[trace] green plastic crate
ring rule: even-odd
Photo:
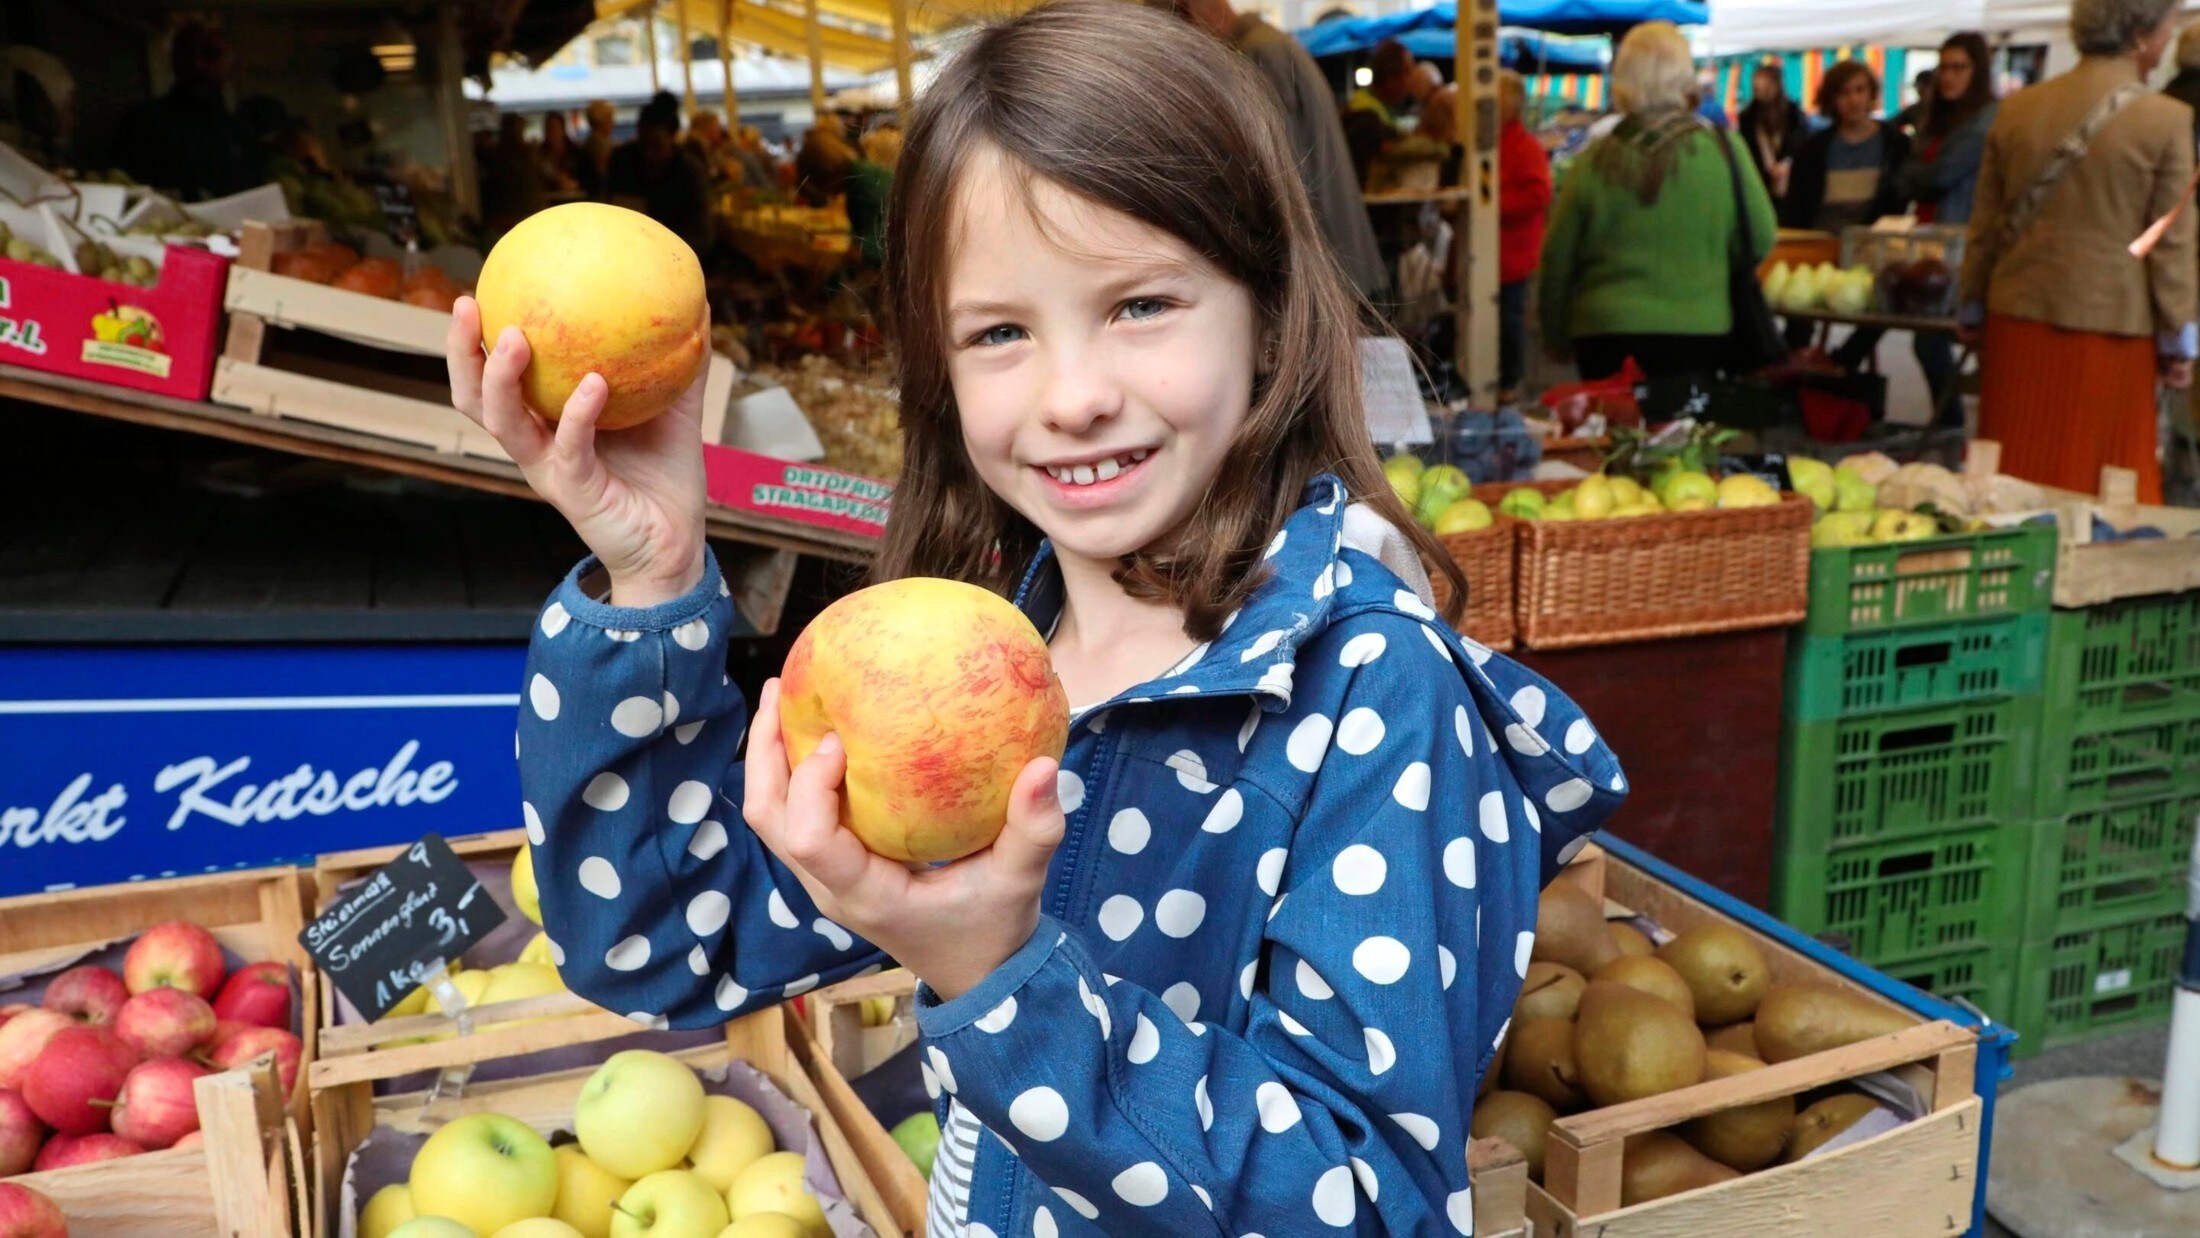
[[[2200,808],[2200,791],[2093,809],[2041,822],[2035,827],[2025,938],[2037,940],[2150,915],[2182,912],[2187,898],[2187,878]]]
[[[2058,533],[2054,525],[2044,523],[1937,537],[1923,541],[1816,549],[1811,554],[1809,611],[1804,630],[1809,637],[1833,637],[1863,631],[2048,610],[2051,602]]]
[[[2071,734],[2054,718],[2044,724],[2037,778],[2037,812],[2044,817],[2057,817],[2119,804],[2128,804],[2200,788],[2200,714],[2191,717],[2144,721],[2095,732]]]
[[[2029,695],[2041,692],[2045,668],[2049,615],[2043,611],[1950,624],[1869,631],[1842,637],[1806,637],[1791,641],[1785,703],[1789,716],[1801,721],[1824,721],[1886,711],[2012,695]]]
[[[1789,723],[1783,743],[1780,828],[1785,842],[1802,856],[1821,855],[1842,847],[2033,816],[2031,778],[2038,742],[2040,697],[2022,696],[1967,702],[1830,721]]]
[[[1814,856],[1790,852],[1782,856],[1775,876],[1774,913],[1793,926],[1841,945],[1860,960],[1885,970],[1906,962],[2018,941],[2024,921],[2027,867],[2032,837],[2029,822],[1943,832],[1935,835],[1846,848]]]
[[[2014,1003],[2017,945],[2012,942],[1876,966],[1876,970],[1946,1000],[1963,1002],[2005,1023]]]
[[[2182,913],[2150,916],[2025,943],[2019,951],[2016,1004],[2008,1022],[2020,1033],[2019,1056],[2167,1020],[2186,930]]]
[[[2048,646],[2046,685],[2052,731],[2063,736],[2091,733],[2152,720],[2176,720],[2200,716],[2200,592],[2121,600],[2083,609],[2054,611]]]

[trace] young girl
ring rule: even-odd
[[[934,1235],[1470,1233],[1466,1152],[1469,1109],[1527,967],[1538,888],[1625,790],[1616,762],[1578,711],[1546,682],[1449,630],[1430,607],[1422,560],[1458,576],[1390,495],[1366,437],[1355,374],[1357,307],[1331,260],[1263,90],[1224,47],[1157,12],[1105,0],[1065,0],[980,33],[918,101],[899,166],[887,246],[907,456],[877,574],[949,576],[1008,591],[1044,634],[1075,713],[1065,758],[1025,769],[999,841],[965,860],[916,872],[870,855],[838,821],[836,741],[790,772],[769,684],[751,721],[724,671],[731,602],[704,544],[695,394],[648,426],[597,438],[602,380],[588,380],[552,428],[520,403],[526,342],[508,331],[483,366],[473,305],[461,301],[450,341],[456,404],[488,425],[596,553],[560,586],[535,635],[519,734],[524,810],[558,963],[573,990],[647,1024],[708,1025],[897,960],[916,974],[925,1077],[944,1119],[930,1213]]]

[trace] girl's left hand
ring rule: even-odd
[[[947,865],[914,869],[871,852],[841,821],[839,789],[845,772],[845,753],[838,736],[828,736],[799,767],[790,770],[779,724],[779,681],[765,685],[750,731],[743,814],[752,831],[794,872],[825,916],[879,946],[948,1001],[970,990],[1023,946],[1035,930],[1049,861],[1065,830],[1065,819],[1057,799],[1057,762],[1043,757],[1032,761],[1021,772],[1012,791],[1006,825],[992,846]]]

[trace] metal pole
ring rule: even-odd
[[[908,23],[908,0],[890,0],[890,12],[895,70],[899,106],[905,119],[912,100],[912,80],[911,75],[913,56]]]
[[[1498,152],[1499,138],[1497,0],[1473,0],[1459,5],[1454,33],[1459,133],[1466,137],[1465,188],[1469,190],[1460,221],[1463,239],[1458,276],[1460,295],[1455,364],[1476,406],[1492,407],[1500,380],[1498,297]]]
[[[675,11],[680,48],[679,55],[683,76],[684,110],[692,116],[696,106],[692,59],[692,40],[689,27],[687,7],[688,0],[676,0]]]
[[[734,56],[731,39],[732,23],[732,0],[722,0],[718,42],[722,72],[722,89],[726,126],[730,136],[738,137],[738,102],[733,70]]]
[[[650,0],[649,4],[645,6],[643,16],[645,40],[645,53],[649,70],[650,86],[653,95],[662,89],[658,62],[655,17],[655,0]]]
[[[2164,1065],[2161,1100],[2153,1154],[2156,1160],[2176,1170],[2200,1169],[2200,839],[2196,839],[2188,872],[2188,900],[2185,945],[2173,1005],[2168,1054]]]
[[[814,117],[822,118],[826,109],[826,99],[822,53],[822,40],[818,0],[806,0],[806,29],[808,41],[810,77],[810,91]]]

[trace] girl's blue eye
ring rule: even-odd
[[[1123,317],[1130,320],[1142,320],[1156,317],[1168,308],[1167,303],[1160,298],[1136,298],[1125,303],[1121,312]]]
[[[977,337],[977,343],[983,346],[998,346],[1015,343],[1024,338],[1023,329],[1014,325],[1002,324],[987,329]]]

